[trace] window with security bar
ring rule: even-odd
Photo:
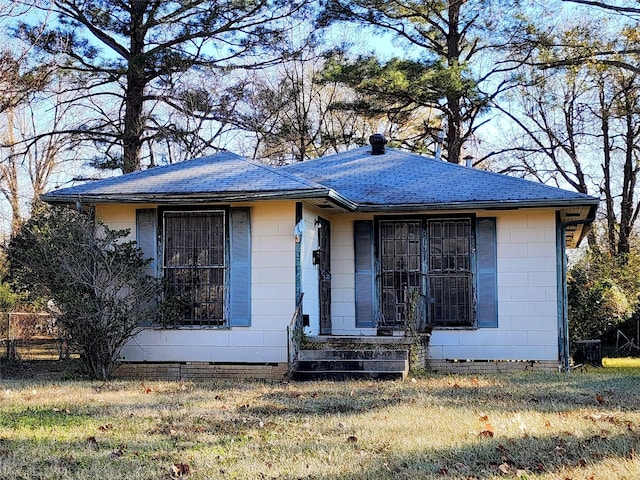
[[[382,319],[384,326],[393,327],[404,327],[409,320],[416,320],[411,318],[416,312],[416,301],[419,303],[423,293],[422,280],[422,254],[421,241],[422,221],[385,221],[380,223],[380,258]]]
[[[428,276],[430,319],[431,325],[446,326],[471,326],[474,322],[473,316],[471,254],[471,222],[469,218],[463,219],[440,219],[428,221]]]
[[[410,319],[419,330],[424,323],[434,326],[470,326],[474,324],[471,250],[472,232],[470,217],[452,219],[406,220],[380,221],[379,228],[380,289],[381,326],[403,328]]]
[[[166,298],[173,307],[172,312],[175,318],[171,320],[174,324],[196,326],[225,326],[224,310],[225,292],[225,262],[226,256],[225,211],[197,211],[181,212],[165,211],[164,216],[164,264],[163,269],[166,288]]]

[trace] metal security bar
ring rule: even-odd
[[[225,324],[224,315],[225,281],[225,213],[221,211],[164,212],[164,234],[165,238],[164,257],[164,272],[167,299],[175,306],[174,310],[176,317],[172,323],[182,325],[205,326],[220,326]]]
[[[428,225],[429,251],[428,268],[430,303],[430,320],[433,325],[450,326],[473,325],[472,303],[471,242],[471,219],[447,219],[445,220],[429,220]]]
[[[380,223],[381,305],[382,315],[384,322],[384,326],[404,327],[409,317],[408,295],[412,292],[417,292],[419,298],[422,293],[421,270],[422,261],[421,246],[421,221],[390,221]]]

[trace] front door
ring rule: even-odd
[[[319,285],[320,319],[320,335],[331,335],[331,280],[330,257],[330,225],[329,221],[323,218],[318,218],[318,241],[319,259],[318,263]]]

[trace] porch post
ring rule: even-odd
[[[558,281],[557,289],[558,295],[558,322],[559,336],[558,341],[560,366],[563,372],[570,373],[569,337],[568,318],[567,268],[566,247],[566,240],[565,227],[562,223],[560,216],[560,212],[557,211],[556,226],[557,277]]]
[[[299,300],[302,293],[302,276],[301,257],[302,237],[300,237],[300,240],[295,243],[295,295],[294,304],[297,304]],[[303,213],[302,202],[296,202],[295,207],[295,224],[297,225],[303,218]]]

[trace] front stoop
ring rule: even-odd
[[[297,364],[293,372],[293,378],[297,380],[306,380],[385,379],[401,380],[407,377],[409,369],[409,345],[400,339],[381,341],[375,339],[368,341],[351,337],[319,337],[309,342],[313,349],[306,349],[299,352]]]

